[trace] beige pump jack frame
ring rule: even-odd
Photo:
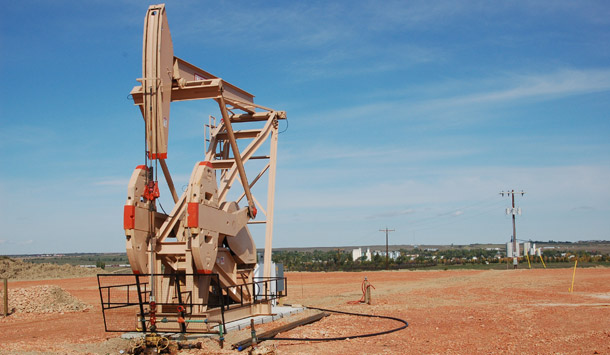
[[[156,311],[152,305],[153,316],[169,315],[175,309],[166,305],[188,302],[199,305],[190,310],[187,321],[219,321],[219,310],[206,307],[212,287],[210,278],[185,276],[178,282],[175,274],[194,275],[217,274],[224,294],[235,307],[228,306],[223,314],[227,321],[271,312],[270,299],[253,295],[253,287],[240,287],[253,283],[253,270],[257,262],[256,248],[247,224],[265,223],[264,279],[269,279],[270,274],[278,132],[278,120],[286,119],[286,113],[255,104],[253,95],[175,56],[164,4],[150,6],[145,17],[143,49],[143,70],[139,85],[134,87],[131,92],[134,102],[140,109],[145,123],[146,147],[145,164],[136,167],[129,182],[127,200],[124,209],[124,222],[127,255],[134,275],[150,275],[150,301],[166,306]],[[222,119],[217,125],[210,120],[208,148],[204,159],[195,164],[186,191],[178,197],[166,160],[168,156],[168,133],[171,101],[210,99],[217,101]],[[158,184],[155,173],[159,164],[175,205],[169,214],[157,212]],[[266,174],[268,178],[266,206],[261,205],[252,192],[252,188]],[[253,159],[263,159],[268,162],[252,181],[248,179],[244,164]],[[244,191],[238,201],[227,201],[228,194],[237,178]],[[156,329],[169,331],[177,329],[175,324],[157,324]],[[236,130],[232,127],[245,123],[259,128]],[[244,196],[249,204],[241,209],[238,203]],[[238,140],[242,141],[245,148],[239,149]],[[268,148],[267,154],[257,152]]]

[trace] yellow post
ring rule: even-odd
[[[578,260],[576,256],[575,266],[574,264],[574,266],[572,282],[571,286],[569,290],[570,293],[574,292],[573,291],[574,282],[575,278],[575,274]]]
[[[528,268],[531,269],[531,266],[529,257],[527,252],[525,253],[526,257],[526,258],[528,262]]]
[[[543,265],[546,270],[546,266],[543,259],[542,255],[540,255],[540,258]]]

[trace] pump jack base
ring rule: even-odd
[[[301,312],[306,309],[302,307],[276,306],[272,306],[272,315],[267,315],[250,317],[225,323],[226,332],[238,331],[246,328],[250,326],[250,320],[253,319],[255,324],[266,324]],[[190,340],[195,340],[199,338],[218,336],[217,334],[201,333],[202,334],[194,333],[185,334],[177,333],[164,333],[160,332],[159,335],[173,340],[183,339]],[[124,339],[134,339],[141,338],[146,334],[139,332],[130,332],[124,333],[120,336]],[[212,327],[217,330],[217,326]]]

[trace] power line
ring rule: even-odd
[[[441,220],[445,219],[448,217],[456,217],[455,213],[459,211],[463,212],[468,211],[473,211],[484,210],[489,211],[494,209],[490,208],[498,204],[498,200],[492,201],[495,198],[489,198],[484,200],[476,202],[472,204],[461,207],[455,208],[439,214],[432,216],[425,217],[410,222],[410,226],[415,228],[420,227],[427,229],[426,225],[432,223],[437,223]]]
[[[475,218],[492,213],[500,202],[496,200],[493,202],[482,201],[474,204],[467,207],[455,209],[455,211],[464,211],[464,213],[459,215],[455,215],[452,213],[445,213],[440,215],[429,217],[410,223],[410,231],[415,232],[429,230],[443,227]],[[478,207],[473,207],[478,205]]]
[[[446,226],[452,224],[460,222],[477,217],[491,213],[494,210],[488,209],[484,211],[477,214],[463,214],[456,218],[443,221],[433,225],[424,225],[416,226],[411,231],[420,231],[433,229]]]

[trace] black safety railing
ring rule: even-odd
[[[284,277],[271,277],[267,278],[261,277],[253,277],[253,292],[257,300],[274,300],[283,297],[287,296],[287,279]]]
[[[287,295],[287,279],[283,277],[254,277],[253,282],[230,286],[222,286],[218,274],[163,274],[145,275],[123,274],[101,274],[97,277],[105,329],[108,332],[129,332],[138,331],[145,332],[150,329],[150,308],[151,277],[155,278],[156,287],[161,287],[162,279],[176,287],[171,303],[156,302],[157,313],[161,315],[174,314],[173,318],[186,320],[180,324],[176,332],[189,333],[202,333],[201,320],[190,320],[194,309],[204,307],[209,311],[220,307],[223,329],[225,329],[224,312],[234,308],[245,306],[255,303],[271,302]],[[202,283],[210,285],[207,304],[193,302],[192,291],[181,289],[181,285],[186,283],[188,277],[194,285]],[[177,321],[164,317],[156,320],[157,326],[165,328],[164,323]]]
[[[253,277],[253,282],[231,286],[223,287],[223,292],[225,299],[224,305],[227,310],[237,305],[242,306],[246,304],[244,299],[253,301],[246,303],[266,302],[275,300],[287,296],[287,279],[284,277],[271,277],[267,278],[261,277]],[[235,302],[231,300],[230,295],[231,292],[238,295],[240,302]]]
[[[171,303],[163,302],[156,302],[157,314],[167,314],[167,309],[172,310],[168,313],[174,313],[176,318],[187,318],[193,315],[193,309],[200,306],[208,309],[221,308],[221,322],[224,328],[224,297],[222,297],[222,288],[217,274],[161,274],[145,275],[123,274],[99,274],[98,279],[98,284],[103,316],[105,329],[108,332],[129,332],[138,331],[145,332],[150,329],[150,296],[151,288],[150,277],[155,278],[157,287],[161,287],[161,280],[169,278],[169,283],[175,286],[175,292]],[[211,286],[211,292],[206,303],[193,302],[190,291],[181,290],[180,284],[188,278],[192,278],[193,284],[197,284],[203,281]],[[202,332],[201,328],[194,323],[184,322],[180,323],[178,332],[187,333]],[[159,327],[168,322],[167,317],[155,321]]]

